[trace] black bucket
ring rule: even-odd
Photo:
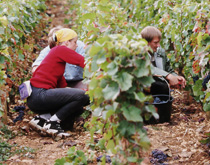
[[[172,109],[172,104],[173,100],[174,100],[172,96],[168,95],[155,95],[153,96],[154,100],[153,105],[158,109],[159,119],[158,118],[158,123],[170,122]]]
[[[157,112],[159,115],[159,119],[155,119],[153,116],[147,121],[144,122],[147,124],[154,124],[159,123],[170,122],[172,109],[172,104],[173,100],[174,100],[172,96],[168,95],[153,95],[154,101],[152,104],[157,108]]]

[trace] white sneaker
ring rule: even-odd
[[[59,122],[57,121],[51,121],[49,120],[45,122],[43,128],[47,133],[48,134],[52,136],[52,137],[56,137],[57,136],[62,138],[70,136],[70,135],[69,133],[65,133],[63,129],[62,131],[62,129]]]
[[[35,130],[39,132],[45,130],[43,128],[44,124],[46,121],[46,120],[37,115],[37,116],[34,117],[29,123],[30,127],[31,127]]]

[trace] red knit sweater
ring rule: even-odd
[[[67,86],[66,80],[65,79],[63,75],[64,73],[66,63],[71,63],[69,64],[77,65],[83,68],[84,68],[85,64],[84,63],[84,57],[81,55],[70,49],[65,46],[57,46],[53,48],[52,48],[49,53],[42,62],[36,70],[30,80],[32,86],[39,88],[51,89],[54,88],[62,88]]]

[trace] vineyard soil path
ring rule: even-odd
[[[151,157],[151,150],[157,149],[161,150],[168,155],[167,161],[163,163],[174,165],[175,164],[181,164],[185,165],[189,164],[198,165],[202,164],[206,165],[210,164],[209,148],[198,141],[205,137],[204,132],[210,132],[210,124],[205,113],[202,109],[201,105],[194,100],[190,101],[186,91],[182,90],[175,90],[173,93],[174,101],[172,107],[171,123],[167,123],[152,125],[145,125],[145,127],[148,131],[148,135],[151,142],[151,148],[143,154],[145,161],[141,164],[150,164],[149,160]],[[16,144],[19,146],[26,146],[34,149],[36,153],[30,153],[23,155],[15,155],[5,162],[3,162],[10,165],[15,164],[15,165],[19,164],[49,165],[54,164],[56,159],[66,156],[69,147],[76,145],[78,149],[82,150],[86,153],[91,152],[85,145],[88,139],[90,139],[90,134],[81,127],[76,127],[75,131],[71,132],[71,137],[57,141],[56,141],[49,137],[43,137],[29,128],[28,123],[35,115],[27,112],[23,120],[19,121],[15,124],[11,121],[18,115],[14,113],[10,119],[8,124],[9,126],[17,136],[9,141],[12,144]],[[64,11],[69,11],[68,1],[66,0],[60,1],[52,0],[47,2],[48,4],[48,8],[46,12],[49,17],[44,18],[46,22],[50,22],[48,27],[44,30],[48,32],[50,28],[58,25],[62,25],[65,27],[70,27],[70,25],[63,24],[65,19],[70,19],[74,20],[74,12],[69,14]],[[40,40],[40,46],[44,48],[47,44],[47,37],[44,32]],[[95,152],[95,158],[101,154],[96,152]],[[101,137],[96,135],[95,138],[99,138]]]

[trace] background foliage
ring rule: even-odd
[[[151,101],[151,97],[144,95],[143,91],[150,86],[152,80],[149,61],[147,54],[147,43],[139,35],[143,27],[150,25],[155,26],[161,30],[162,34],[162,41],[161,46],[166,49],[168,56],[177,72],[185,77],[188,83],[187,90],[191,90],[196,99],[204,104],[204,111],[210,111],[209,101],[210,99],[210,90],[202,91],[201,81],[207,73],[209,68],[210,36],[210,26],[209,1],[203,0],[171,0],[167,1],[163,0],[122,0],[115,1],[103,0],[79,0],[71,5],[69,13],[74,5],[77,10],[77,18],[68,22],[75,21],[76,23],[74,27],[84,41],[87,45],[87,52],[89,56],[87,59],[87,67],[85,71],[85,75],[89,84],[89,93],[92,103],[93,117],[91,122],[87,126],[92,136],[96,133],[102,134],[103,138],[98,142],[97,147],[102,150],[114,154],[113,161],[117,163],[141,162],[141,149],[145,149],[149,147],[149,142],[143,127],[143,118],[149,118],[151,114],[157,117],[153,106],[145,106],[144,101]],[[41,18],[40,14],[45,8],[44,1],[26,0],[16,0],[12,1],[1,1],[0,16],[0,90],[6,90],[10,92],[10,100],[13,99],[17,91],[17,87],[26,79],[30,78],[29,71],[33,57],[29,57],[29,52],[35,51],[36,47],[30,41],[34,40],[30,35]],[[61,161],[75,161],[82,160],[86,163],[86,159],[82,151],[77,151],[73,148],[65,160]],[[200,79],[194,84],[192,77],[197,75]],[[75,152],[77,157],[71,157]]]
[[[18,87],[22,82],[30,77],[29,73],[31,65],[33,59],[35,59],[35,53],[32,57],[30,52],[35,52],[36,48],[34,44],[33,44],[36,40],[36,38],[29,37],[31,33],[35,32],[35,28],[39,22],[42,17],[40,14],[44,11],[46,7],[44,1],[28,0],[23,1],[21,0],[16,0],[12,1],[0,1],[0,12],[0,90],[7,91],[9,95],[10,101],[13,102],[18,90]],[[4,102],[6,98],[2,96],[0,100]],[[1,107],[0,116],[1,116],[3,110],[0,102]]]
[[[89,94],[93,102],[92,108],[95,115],[100,117],[93,117],[92,121],[88,126],[92,135],[97,132],[103,133],[103,144],[101,148],[105,148],[115,154],[114,161],[120,161],[117,163],[140,162],[140,156],[139,152],[135,152],[135,145],[137,145],[137,151],[141,148],[147,148],[147,145],[141,145],[142,135],[145,135],[142,125],[142,118],[146,109],[143,103],[150,98],[145,97],[142,91],[145,87],[145,83],[140,83],[143,77],[150,77],[150,68],[145,67],[146,63],[137,65],[131,62],[135,56],[135,61],[142,60],[141,58],[147,56],[141,51],[132,52],[130,42],[133,40],[142,50],[146,51],[145,45],[137,42],[144,42],[139,35],[141,30],[146,26],[151,25],[156,27],[161,30],[162,34],[161,46],[165,49],[170,59],[173,66],[179,74],[184,76],[188,83],[186,90],[190,90],[197,100],[206,103],[209,101],[209,96],[208,91],[202,92],[201,82],[208,69],[209,53],[209,3],[205,0],[186,0],[182,1],[170,0],[171,1],[159,0],[155,1],[149,0],[125,0],[112,2],[108,0],[98,0],[86,1],[80,0],[78,6],[78,17],[75,28],[80,32],[80,35],[88,45],[88,54],[91,56],[87,59],[88,67],[85,72],[85,76],[89,78]],[[193,77],[197,75],[200,79],[195,84],[193,81]],[[204,104],[204,110],[208,111],[208,104]],[[139,72],[134,72],[135,68],[139,68]],[[147,85],[149,86],[152,81],[149,81]],[[153,113],[153,109],[147,111]],[[204,101],[204,94],[206,94],[206,98]]]

